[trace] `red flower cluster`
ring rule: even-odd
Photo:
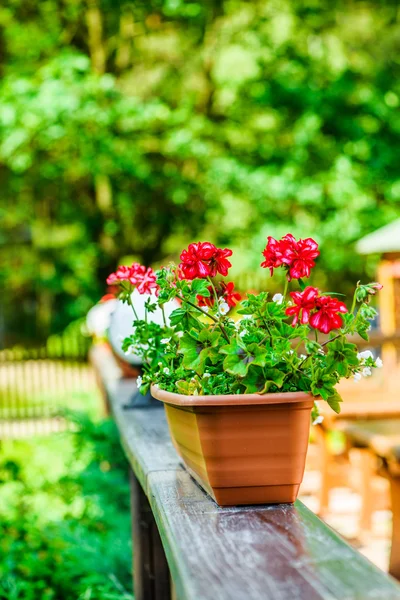
[[[347,309],[344,303],[336,299],[329,296],[320,296],[317,288],[309,286],[302,292],[291,292],[290,294],[295,304],[287,308],[285,312],[289,316],[295,316],[291,325],[295,326],[300,318],[301,325],[309,323],[311,326],[325,334],[329,333],[331,330],[339,328],[344,324],[340,313],[346,313]]]
[[[180,256],[181,262],[179,268],[182,272],[185,278],[191,280],[197,278],[215,277],[218,273],[224,276],[228,275],[228,270],[232,265],[226,258],[232,255],[231,249],[224,249],[218,248],[209,242],[199,242],[190,244],[187,249],[182,252]]]
[[[241,295],[237,292],[234,291],[234,283],[232,282],[226,283],[221,281],[216,287],[217,295],[219,299],[222,298],[230,307],[234,307],[239,300],[241,299]],[[208,286],[208,290],[210,291],[210,296],[206,297],[199,295],[197,297],[198,305],[201,307],[207,306],[210,307],[214,306],[215,302],[215,296],[213,292],[212,286]]]
[[[148,268],[138,263],[133,263],[131,267],[125,266],[119,266],[115,273],[111,273],[107,279],[107,285],[113,285],[120,284],[126,281],[136,288],[140,294],[150,294],[153,289],[157,291],[158,287],[155,273],[152,268]]]
[[[289,281],[310,276],[310,271],[315,265],[314,259],[319,256],[318,244],[311,238],[302,239],[296,240],[292,234],[286,234],[281,240],[277,240],[270,236],[268,237],[268,241],[265,249],[263,255],[265,259],[261,264],[262,267],[270,269],[271,277],[273,274],[273,269],[284,265],[288,271],[287,277]]]

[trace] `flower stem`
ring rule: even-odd
[[[129,294],[128,299],[128,303],[131,307],[132,309],[136,320],[139,320],[139,318],[132,302],[131,296]]]
[[[218,297],[215,286],[214,285],[212,280],[209,275],[207,278],[212,288],[216,304],[217,308],[218,306]]]
[[[342,335],[344,334],[337,334],[337,335],[322,343],[321,346],[325,346],[331,342],[337,339]]]
[[[208,317],[217,324],[220,328],[223,335],[228,343],[229,345],[230,341],[230,340],[228,335],[225,329],[218,319],[213,316],[214,315],[209,314],[200,307],[190,301],[179,295],[178,297],[183,301],[197,310],[203,314]]]
[[[352,304],[351,308],[350,313],[353,314],[356,306],[356,299],[357,287],[354,293]]]
[[[285,299],[287,294],[289,282],[287,278],[285,276],[285,283],[283,295]]]
[[[161,307],[163,318],[164,326],[167,327],[166,315],[165,314],[164,304],[160,304],[162,305],[158,305]]]

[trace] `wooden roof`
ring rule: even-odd
[[[385,253],[400,252],[400,218],[391,223],[367,235],[358,241],[356,245],[356,249],[358,253],[362,254]]]

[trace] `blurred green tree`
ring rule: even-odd
[[[202,237],[237,249],[236,272],[256,268],[267,234],[314,235],[324,251],[320,261],[333,285],[340,284],[343,291],[358,272],[369,266],[354,254],[352,243],[365,233],[397,217],[400,211],[400,181],[397,152],[400,136],[400,28],[397,2],[352,2],[317,0],[252,0],[152,0],[142,1],[80,0],[5,0],[0,10],[0,177],[1,187],[0,276],[7,290],[2,303],[15,309],[9,298],[18,298],[22,313],[37,309],[36,330],[46,334],[85,312],[102,292],[104,278],[122,255],[133,254],[148,264],[166,260],[191,238]]]

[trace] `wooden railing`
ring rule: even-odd
[[[134,380],[125,380],[106,345],[92,348],[91,358],[104,394],[119,429],[122,443],[131,466],[132,522],[134,557],[134,588],[136,600],[294,600],[326,600],[336,598],[346,600],[400,600],[400,586],[350,546],[299,501],[292,505],[277,505],[221,508],[202,491],[182,467],[169,437],[163,407],[124,409],[136,388]]]

